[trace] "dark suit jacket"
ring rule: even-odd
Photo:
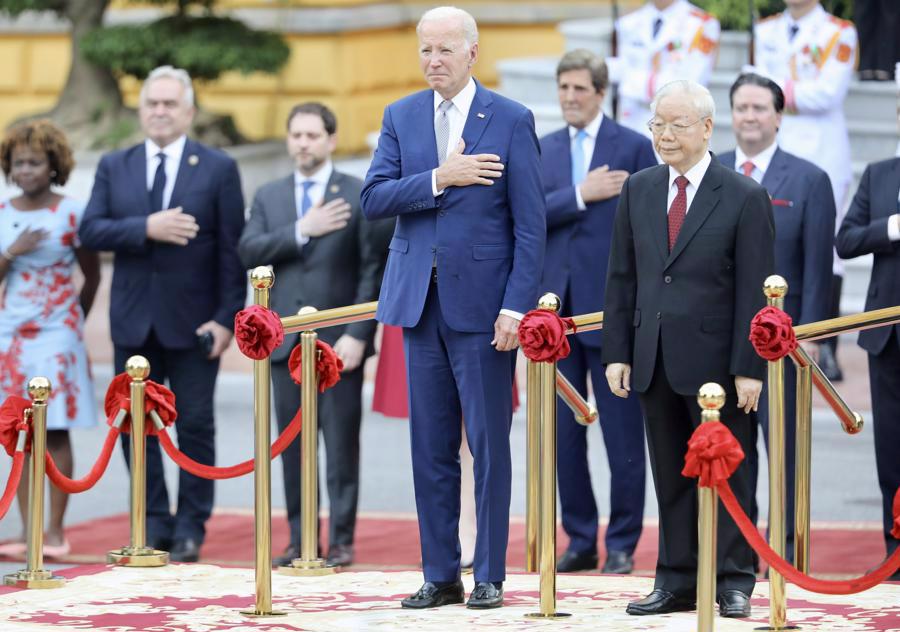
[[[900,241],[889,241],[887,233],[887,226],[890,216],[898,212],[898,191],[900,187],[900,157],[869,164],[861,179],[859,187],[839,230],[836,244],[838,255],[844,259],[874,253],[874,260],[865,307],[866,311],[900,305]],[[891,327],[879,327],[859,332],[858,345],[873,355],[880,353],[888,342]],[[897,335],[900,336],[900,325],[897,325]]]
[[[195,329],[211,319],[232,330],[235,315],[244,305],[247,289],[246,274],[237,254],[237,243],[244,225],[244,204],[237,164],[223,152],[187,139],[168,208],[183,207],[184,212],[195,217],[199,227],[198,235],[185,246],[147,240],[146,220],[151,211],[147,186],[145,144],[103,155],[99,164],[92,191],[79,232],[82,244],[89,249],[115,251],[115,261],[110,302],[110,325],[114,345],[136,348],[145,342],[151,327],[162,345],[175,350],[197,346]]]
[[[775,225],[775,271],[788,281],[788,294],[785,301],[785,310],[791,315],[795,325],[815,322],[829,317],[831,297],[834,235],[836,214],[831,184],[827,173],[812,163],[777,148],[761,183],[771,196]],[[720,162],[730,169],[735,169],[735,151],[719,155]]]
[[[569,302],[563,305],[563,313],[569,315],[602,311],[609,247],[618,197],[586,204],[585,211],[578,210],[571,174],[571,143],[568,126],[541,138],[541,164],[546,207],[548,233],[541,292],[553,292]],[[651,142],[646,137],[620,125],[605,115],[599,128],[589,170],[607,164],[610,170],[623,170],[634,173],[657,164]],[[589,346],[598,347],[602,340],[602,331],[579,334],[579,341]]]
[[[630,176],[623,189],[616,216],[607,279],[603,355],[604,363],[622,362],[632,364],[631,386],[638,392],[646,391],[652,380],[659,344],[668,380],[676,393],[693,396],[704,382],[716,381],[729,392],[734,392],[734,375],[763,379],[766,363],[757,356],[748,339],[750,319],[764,306],[763,281],[774,269],[774,226],[770,201],[765,189],[752,180],[722,166],[714,157],[689,209],[672,253],[668,251],[667,222],[668,165],[660,165]]]
[[[438,165],[434,126],[433,90],[423,90],[386,106],[377,148],[366,178],[360,203],[368,219],[398,217],[381,290],[377,317],[383,323],[410,328],[419,322],[429,287],[433,262],[437,264],[439,302],[444,320],[454,330],[464,332],[491,332],[501,308],[524,313],[536,307],[546,236],[543,195],[540,180],[539,148],[531,112],[522,105],[490,91],[476,83],[476,92],[463,132],[466,154],[490,153],[498,155],[506,170],[493,184],[447,188],[439,197],[432,194],[431,173]]]
[[[366,222],[360,211],[359,200],[362,182],[358,179],[334,170],[326,187],[324,202],[343,197],[351,206],[351,217],[346,227],[323,236],[311,238],[304,246],[297,246],[294,227],[297,217],[294,174],[263,185],[255,195],[248,222],[238,246],[241,258],[246,267],[272,264],[276,282],[271,291],[271,308],[283,316],[294,315],[303,305],[326,309],[373,301],[377,298],[394,221]],[[319,330],[321,339],[333,344],[344,332],[367,343],[371,354],[376,321],[370,320]],[[283,344],[272,353],[272,361],[285,360],[297,342],[298,334],[286,336]]]

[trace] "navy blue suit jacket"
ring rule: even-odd
[[[618,196],[603,201],[586,204],[585,212],[578,210],[571,172],[571,142],[568,126],[541,138],[541,166],[546,205],[548,235],[541,291],[555,293],[568,302],[563,305],[563,313],[573,315],[603,310],[608,258]],[[657,164],[651,142],[645,136],[618,124],[604,115],[598,132],[589,171],[607,164],[610,170],[623,170],[633,173]],[[589,346],[598,347],[602,340],[602,331],[579,334],[579,341]]]
[[[792,318],[795,325],[814,322],[828,318],[830,310],[836,210],[830,180],[826,172],[808,161],[777,148],[761,183],[771,198],[775,224],[775,272],[786,279],[789,285],[784,308]],[[719,155],[720,162],[731,169],[735,169],[735,151]]]
[[[222,152],[188,139],[185,146],[168,208],[182,207],[184,212],[195,217],[199,227],[198,235],[185,246],[147,240],[146,220],[151,211],[147,182],[145,146],[141,144],[104,155],[99,163],[92,191],[79,232],[82,244],[89,249],[114,251],[115,259],[110,302],[110,320],[112,339],[116,346],[137,347],[145,342],[151,328],[164,347],[175,349],[187,349],[197,345],[195,330],[202,323],[212,320],[233,330],[235,313],[243,307],[246,294],[246,274],[237,253],[237,244],[244,225],[244,203],[236,162]]]
[[[890,217],[898,212],[898,192],[900,188],[900,158],[893,158],[868,165],[860,181],[859,187],[837,235],[837,252],[841,258],[852,258],[871,253],[875,256],[865,306],[867,311],[900,305],[900,241],[889,241],[887,226]],[[879,327],[860,331],[858,345],[872,354],[880,354],[887,344],[892,327]],[[900,325],[895,325],[897,335],[900,340]]]
[[[437,198],[432,193],[432,170],[438,167],[434,125],[433,90],[423,90],[391,104],[385,109],[378,145],[364,183],[360,204],[367,219],[398,217],[378,302],[377,320],[388,324],[412,328],[420,320],[429,286],[432,266],[436,260],[440,306],[445,323],[458,332],[491,332],[501,308],[524,313],[536,307],[546,236],[544,198],[540,182],[540,156],[532,113],[527,108],[476,84],[476,92],[463,132],[466,154],[490,153],[498,155],[506,170],[492,185],[449,187]]]

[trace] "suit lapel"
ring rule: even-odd
[[[284,226],[291,226],[298,218],[298,208],[296,199],[295,182],[293,173],[282,180],[282,184],[278,189],[278,197],[275,212],[276,216],[271,218],[273,227]]]
[[[900,158],[894,160],[890,174],[890,179],[887,185],[879,188],[883,197],[880,201],[880,205],[876,208],[886,209],[882,212],[889,216],[900,211],[898,207],[898,191],[900,191]]]
[[[193,171],[199,167],[199,157],[194,143],[187,138],[182,154],[174,186],[168,207],[173,208],[179,206],[181,199],[188,188],[193,178]]]
[[[132,182],[133,189],[136,193],[136,197],[140,200],[140,211],[144,214],[150,214],[151,208],[149,193],[147,185],[147,166],[145,145],[143,143],[134,147],[127,160],[128,164],[128,169]]]
[[[429,170],[437,168],[439,164],[437,153],[437,148],[434,125],[435,119],[434,96],[434,91],[430,90],[422,91],[422,97],[414,111],[414,116],[418,119],[414,122],[413,129],[422,130],[428,130],[428,132],[423,134],[425,138],[420,139],[419,144],[423,152],[423,158],[425,161],[425,169]]]
[[[670,266],[685,248],[688,243],[706,220],[721,198],[718,191],[721,186],[721,173],[718,169],[724,169],[723,165],[717,164],[718,160],[714,157],[693,199],[673,249],[666,262],[666,267]]]
[[[326,185],[323,196],[322,203],[325,204],[339,197],[343,197],[342,193],[343,175],[333,170]],[[317,238],[311,238],[308,243],[303,246],[300,253],[305,257],[309,257],[311,252],[320,244],[322,237]]]
[[[616,138],[618,134],[615,124],[612,120],[604,116],[598,131],[592,158],[590,163],[589,170],[592,170],[605,164],[609,165],[612,171],[617,145]]]
[[[733,150],[732,152],[727,152],[719,155],[719,159],[721,164],[730,170],[734,171],[736,169],[735,165],[736,161],[736,154]]]
[[[492,116],[492,112],[490,108],[492,100],[489,92],[485,89],[476,80],[476,93],[471,105],[463,131],[462,137],[465,142],[464,154],[471,154],[485,130]]]
[[[650,191],[649,211],[651,228],[662,260],[666,261],[669,255],[668,248],[668,234],[667,199],[669,186],[668,182],[669,169],[667,165],[660,165],[658,169],[657,179]]]
[[[761,183],[769,194],[770,198],[774,198],[778,197],[780,189],[788,174],[788,164],[783,152],[777,148],[764,175],[763,179]]]

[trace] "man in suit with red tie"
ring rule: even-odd
[[[557,67],[558,97],[567,126],[541,139],[542,171],[547,209],[548,237],[541,289],[560,295],[565,313],[574,314],[602,311],[609,246],[618,195],[628,175],[657,164],[650,141],[645,136],[616,123],[600,110],[608,83],[605,62],[589,51],[580,48],[566,53]],[[571,352],[558,366],[585,398],[589,373],[601,413],[600,420],[611,475],[609,524],[605,534],[606,556],[602,571],[608,573],[630,573],[633,567],[633,554],[642,530],[645,483],[645,467],[643,422],[636,396],[624,399],[613,396],[606,385],[601,357],[602,331],[570,336]],[[578,424],[568,406],[558,401],[558,479],[563,528],[569,537],[569,546],[556,565],[561,573],[597,568],[598,511],[588,465],[586,428]]]
[[[362,191],[362,210],[368,218],[398,217],[378,302],[378,320],[403,328],[409,390],[413,473],[425,584],[401,604],[407,608],[427,608],[463,602],[459,538],[461,417],[474,459],[477,527],[474,567],[475,587],[466,605],[472,609],[502,606],[511,490],[511,460],[509,438],[512,410],[512,381],[519,318],[536,305],[546,237],[539,147],[530,110],[485,88],[471,77],[478,53],[478,28],[470,14],[450,6],[426,11],[417,26],[420,65],[430,88],[404,98],[386,107],[378,145]]]
[[[773,80],[753,73],[740,75],[730,89],[732,124],[738,148],[719,156],[721,163],[756,181],[766,188],[772,200],[777,239],[775,253],[776,272],[787,280],[789,289],[783,308],[792,318],[795,326],[829,318],[833,259],[833,239],[836,214],[830,180],[826,172],[808,161],[784,151],[777,144],[776,135],[780,126],[785,103],[783,91]],[[786,559],[793,559],[794,525],[794,470],[796,427],[794,423],[796,411],[796,371],[792,362],[785,362],[785,393],[786,517]],[[758,417],[768,447],[768,421],[767,390],[764,386]],[[818,359],[819,343],[800,342],[813,359]]]
[[[750,413],[757,408],[765,367],[748,340],[750,320],[764,306],[763,281],[774,269],[774,229],[770,200],[764,188],[713,160],[708,148],[716,108],[708,89],[685,80],[668,83],[655,96],[649,125],[656,151],[665,164],[631,175],[622,191],[616,216],[606,284],[603,355],[610,390],[625,398],[633,388],[638,394],[645,418],[651,466],[659,505],[659,551],[654,590],[645,598],[627,605],[629,615],[652,615],[695,608],[697,565],[697,482],[681,475],[687,443],[701,419],[695,396],[703,382],[718,382],[728,393],[721,417],[749,456],[756,449],[756,422]],[[717,584],[720,615],[727,617],[748,617],[755,578],[753,553],[728,515],[719,515]],[[750,509],[755,485],[745,461],[729,480],[744,510]]]

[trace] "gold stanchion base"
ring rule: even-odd
[[[528,613],[524,615],[526,618],[543,619],[555,619],[564,618],[572,616],[570,613],[555,612],[555,613],[546,614],[542,613]]]
[[[22,569],[13,574],[5,575],[3,579],[4,585],[17,588],[38,589],[49,589],[62,587],[66,584],[66,579],[60,576],[55,576],[50,570],[44,570],[30,571],[26,569]]]
[[[165,551],[157,550],[147,547],[136,548],[131,546],[127,546],[120,549],[108,552],[107,557],[107,563],[119,566],[130,567],[160,567],[169,564],[169,553]]]
[[[238,612],[244,616],[252,618],[258,618],[278,616],[286,616],[288,612],[278,611],[263,612],[256,610],[242,610]]]
[[[304,560],[297,558],[292,561],[290,565],[286,566],[282,566],[277,569],[279,573],[286,575],[297,576],[321,576],[336,573],[339,567],[333,566],[327,566],[324,559],[319,558],[308,560]]]

